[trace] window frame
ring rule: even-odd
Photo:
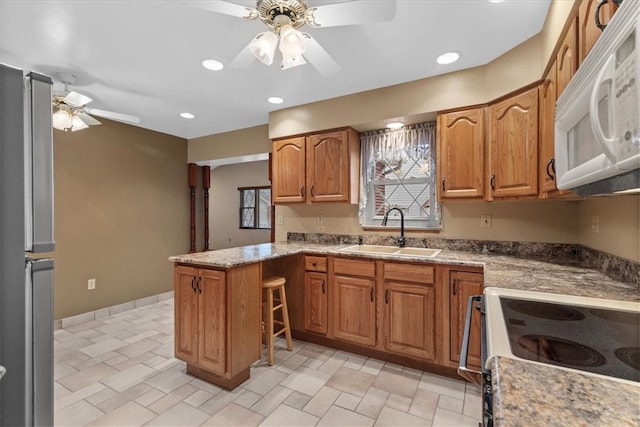
[[[248,187],[238,187],[239,195],[239,229],[248,230],[271,230],[271,218],[269,218],[268,225],[267,227],[260,227],[260,222],[259,195],[261,190],[269,190],[270,200],[272,195],[271,186],[252,186]],[[254,226],[243,226],[243,215],[245,211],[253,208],[253,222]],[[250,207],[246,207],[244,204],[244,191],[254,191],[254,206]],[[271,214],[270,210],[271,204],[270,202],[268,211],[270,216]]]

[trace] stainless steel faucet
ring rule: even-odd
[[[386,212],[383,218],[381,226],[386,226],[387,224],[389,213],[395,210],[400,213],[401,221],[400,237],[395,239],[399,247],[406,247],[406,240],[404,234],[404,213],[400,208],[396,207],[392,207]]]

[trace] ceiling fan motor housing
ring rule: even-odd
[[[308,7],[305,1],[301,0],[258,0],[256,9],[257,9],[260,19],[275,32],[278,33],[281,27],[288,24],[297,29],[301,27],[306,23],[305,18],[305,13]]]

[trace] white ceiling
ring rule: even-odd
[[[507,0],[500,4],[484,0],[397,0],[396,17],[391,22],[323,28],[305,28],[342,67],[336,74],[325,77],[309,64],[286,70],[275,64],[267,66],[257,61],[245,69],[227,67],[215,73],[200,66],[203,59],[212,58],[228,65],[256,34],[266,30],[263,23],[210,12],[195,6],[196,2],[163,0],[113,1],[96,0],[72,1],[0,0],[0,61],[23,69],[36,71],[56,77],[58,72],[71,72],[78,77],[72,89],[94,99],[90,107],[139,116],[141,120],[137,126],[185,138],[191,138],[234,130],[267,123],[270,111],[382,87],[485,64],[541,31],[551,0]],[[462,52],[461,60],[451,65],[440,65],[435,62],[437,56],[450,49]],[[310,6],[342,2],[338,0],[308,0]],[[280,96],[286,101],[280,105],[268,104],[269,96]],[[255,7],[255,0],[234,0],[239,4]],[[178,115],[186,111],[198,116],[190,121]],[[53,91],[63,91],[63,86],[56,84]]]

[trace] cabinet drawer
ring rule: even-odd
[[[348,259],[334,258],[334,274],[344,274],[349,275],[371,277],[375,277],[375,261],[369,261]]]
[[[327,257],[321,256],[305,256],[305,270],[309,271],[326,272],[327,270]]]
[[[384,263],[384,279],[388,279],[419,283],[432,284],[434,281],[434,267],[427,265],[416,265],[408,264]]]

